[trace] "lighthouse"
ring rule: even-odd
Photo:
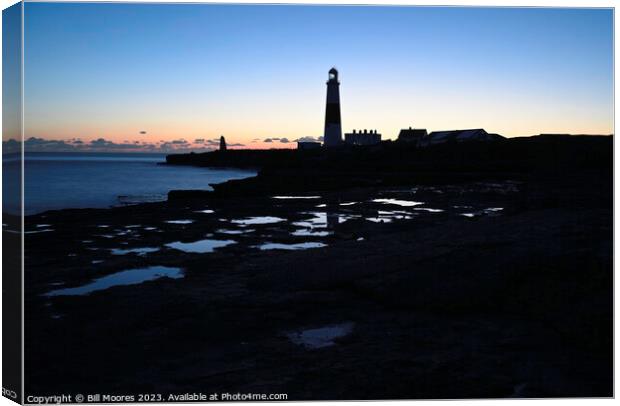
[[[327,147],[332,147],[342,145],[342,132],[341,123],[340,104],[339,89],[338,72],[335,68],[329,69],[329,79],[327,83],[326,114],[325,118],[324,145]]]

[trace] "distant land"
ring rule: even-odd
[[[69,140],[45,140],[33,137],[29,137],[22,143],[15,139],[4,140],[2,143],[2,150],[4,154],[20,152],[25,145],[24,152],[55,152],[68,153],[72,152],[79,153],[109,153],[130,154],[134,153],[157,154],[166,154],[201,153],[214,151],[218,149],[219,144],[214,141],[207,146],[199,148],[183,146],[185,144],[178,144],[166,143],[163,147],[155,145],[148,145],[136,143],[114,143],[107,141],[96,140],[90,143],[85,142],[73,143]],[[543,134],[528,136],[518,136],[509,138],[523,138],[541,136],[610,136],[613,134],[573,134],[556,133],[552,134]],[[262,150],[277,149],[293,149],[292,147],[286,148],[251,148],[250,145],[245,145],[237,143],[228,144],[229,149],[258,149]],[[310,137],[302,137],[298,140],[308,139]],[[382,142],[396,142],[389,139]]]

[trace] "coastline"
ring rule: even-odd
[[[574,161],[572,153],[555,157],[551,164],[536,162],[532,171],[515,167],[515,171],[428,172],[423,176],[397,176],[388,171],[366,171],[362,177],[336,176],[329,182],[317,175],[327,168],[314,166],[302,177],[299,170],[288,176],[275,168],[263,168],[256,178],[228,182],[215,187],[214,191],[172,198],[165,202],[106,209],[63,210],[26,217],[27,231],[54,230],[28,234],[27,321],[33,330],[26,337],[29,390],[45,393],[100,390],[102,383],[111,393],[126,394],[137,390],[180,394],[200,386],[219,392],[289,393],[289,400],[581,396],[610,396],[612,392],[612,192],[611,151],[605,145]],[[97,291],[85,296],[44,296],[52,290],[78,287],[121,271],[155,266],[182,269],[183,278],[165,278]],[[177,248],[204,239],[235,242],[205,253],[183,251]],[[258,248],[267,243],[287,245],[323,242],[322,248],[289,251]],[[318,331],[337,334],[322,348],[305,339]],[[115,249],[129,250],[153,246],[157,251],[114,254]],[[489,162],[460,162],[458,168],[485,165]],[[331,234],[294,235],[300,229]],[[272,218],[268,222],[241,222],[250,218]],[[307,199],[295,199],[300,189]],[[152,360],[147,369],[142,360]]]

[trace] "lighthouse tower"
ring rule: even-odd
[[[327,147],[332,147],[342,145],[342,134],[341,123],[340,104],[339,91],[338,72],[335,68],[329,69],[329,79],[327,83],[326,115],[325,118],[324,145]]]

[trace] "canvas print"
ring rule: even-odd
[[[17,3],[3,11],[3,396],[22,403],[81,403],[613,397],[613,8],[477,7],[36,2]]]

